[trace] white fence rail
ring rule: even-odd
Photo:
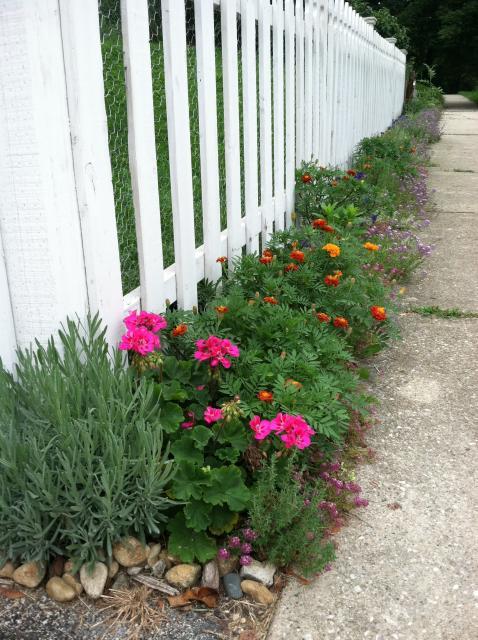
[[[109,341],[116,341],[123,309],[141,306],[162,311],[169,301],[188,309],[197,304],[197,283],[204,278],[215,280],[221,272],[216,257],[226,254],[230,260],[242,253],[258,251],[272,232],[290,224],[294,205],[295,168],[312,158],[324,165],[347,167],[356,144],[363,138],[384,131],[402,111],[405,75],[405,54],[383,38],[343,0],[194,0],[194,43],[186,31],[185,0],[160,0],[171,192],[175,264],[164,266],[160,216],[165,214],[159,197],[148,5],[148,0],[120,0],[126,88],[129,162],[135,216],[140,286],[132,292],[122,291],[117,227],[108,142],[98,1],[89,0],[0,0],[0,257],[1,358],[11,365],[15,346],[27,346],[35,336],[43,341],[67,315],[98,310],[109,325]],[[191,88],[188,81],[189,48],[195,47],[202,209],[203,245],[196,247],[190,125]],[[219,167],[218,114],[223,120],[226,228],[221,231],[221,205]],[[216,92],[222,91],[221,115]],[[220,41],[214,35],[219,21]]]

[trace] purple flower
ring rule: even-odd
[[[241,550],[242,554],[249,555],[252,551],[252,546],[250,543],[246,542],[244,542],[241,546]]]
[[[240,562],[241,566],[248,566],[252,563],[253,559],[250,555],[241,555],[239,562]]]
[[[230,553],[228,549],[224,548],[220,548],[218,551],[218,555],[217,553],[219,559],[226,560],[230,558]]]
[[[249,541],[253,541],[257,539],[258,535],[253,529],[249,528],[245,528],[243,531],[243,536],[245,540]]]
[[[228,544],[228,546],[233,549],[238,548],[241,546],[241,541],[239,537],[237,536],[233,536],[229,539]]]
[[[364,507],[368,506],[369,502],[368,500],[359,496],[355,496],[354,499],[354,505],[357,507]]]

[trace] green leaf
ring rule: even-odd
[[[210,513],[210,521],[209,530],[215,535],[220,535],[224,533],[228,533],[234,529],[239,519],[239,514],[231,511],[226,507],[222,506],[214,506]]]
[[[179,427],[180,423],[184,420],[184,416],[183,411],[179,405],[169,402],[167,402],[163,404],[162,403],[160,415],[161,424],[166,432],[171,433],[176,432]]]
[[[162,394],[165,400],[169,401],[170,400],[180,401],[184,401],[188,399],[188,393],[181,385],[177,380],[173,380],[170,382],[161,384],[162,390]]]
[[[214,505],[226,504],[234,511],[242,511],[247,507],[250,497],[250,491],[245,485],[239,468],[235,466],[225,466],[211,470],[211,485],[205,488],[203,494],[204,500]]]
[[[222,444],[230,444],[235,449],[241,452],[245,450],[249,443],[250,437],[247,433],[245,427],[238,421],[226,423],[221,427],[218,435],[218,442]]]
[[[212,435],[212,433],[210,429],[204,426],[199,425],[199,426],[193,428],[190,432],[190,436],[197,444],[200,448],[204,448],[207,443]]]
[[[212,505],[206,503],[200,500],[193,500],[185,506],[184,511],[187,526],[196,531],[203,531],[207,529],[211,522],[211,518],[210,513],[212,509]]]
[[[212,481],[210,471],[199,467],[188,461],[180,463],[171,485],[171,492],[174,497],[179,500],[201,499],[204,488],[209,487]]]
[[[184,514],[180,512],[173,519],[169,521],[167,527],[171,534],[168,543],[168,548],[169,552],[180,557],[183,562],[190,563],[197,559],[202,564],[213,558],[216,553],[216,546],[215,541],[204,532],[197,532],[187,527]]]
[[[203,462],[203,454],[201,449],[191,435],[188,434],[183,436],[172,445],[171,450],[177,462],[189,462],[197,464],[199,467]]]
[[[186,361],[180,361],[173,356],[168,356],[164,358],[163,365],[163,372],[170,380],[177,381],[184,384],[190,382],[191,374],[192,362]]]
[[[220,460],[225,462],[226,461],[232,463],[236,463],[239,458],[240,452],[236,449],[231,448],[233,447],[224,447],[216,450],[215,453],[215,457]]]

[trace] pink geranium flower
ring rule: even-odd
[[[249,423],[249,424],[255,435],[254,436],[256,440],[262,440],[266,438],[270,434],[273,429],[273,426],[271,422],[267,420],[263,420],[258,416],[254,416]]]
[[[212,406],[208,406],[204,412],[204,421],[209,424],[211,424],[223,419],[223,414],[222,409],[210,407]]]
[[[143,326],[139,326],[127,331],[122,337],[118,348],[121,350],[133,351],[143,356],[148,354],[160,347],[160,338]]]
[[[150,331],[155,333],[167,327],[167,323],[164,317],[153,313],[142,311],[138,314],[135,310],[123,320],[128,330],[132,330],[138,327],[144,327]]]
[[[189,429],[193,427],[195,424],[195,416],[193,412],[189,411],[185,413],[188,419],[189,417],[189,419],[181,423],[181,428],[185,429]]]
[[[229,357],[239,357],[239,351],[238,347],[226,339],[222,339],[215,336],[210,336],[206,339],[197,340],[196,345],[197,349],[194,354],[194,357],[201,362],[205,362],[209,361],[210,366],[214,368],[220,364],[226,369],[230,368],[231,364]]]

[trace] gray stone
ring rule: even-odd
[[[117,576],[113,583],[111,587],[111,589],[121,591],[123,591],[129,588],[130,583],[129,578],[125,573],[120,572]]]
[[[226,592],[229,597],[235,599],[240,599],[243,595],[241,587],[241,579],[237,573],[229,573],[223,576],[223,581]]]
[[[159,559],[154,565],[151,569],[151,571],[152,575],[158,578],[164,577],[163,576],[167,568],[166,563],[163,559]]]
[[[87,595],[93,599],[98,599],[102,594],[104,590],[108,576],[108,568],[103,562],[96,562],[93,567],[93,570],[90,572],[88,563],[83,564],[80,570],[80,581]]]
[[[135,566],[133,567],[129,567],[126,572],[127,572],[127,574],[131,576],[135,576],[139,574],[143,571],[143,567],[139,566]]]
[[[158,562],[161,550],[161,544],[158,543],[151,545],[147,560],[147,563],[150,568],[154,567],[154,565]]]
[[[242,579],[249,579],[257,581],[267,586],[271,586],[273,583],[275,573],[277,569],[273,564],[265,562],[260,562],[254,559],[251,564],[241,568],[240,575]]]
[[[207,587],[218,590],[219,588],[219,579],[220,581],[218,565],[215,560],[212,560],[204,565],[201,580],[201,585]]]

